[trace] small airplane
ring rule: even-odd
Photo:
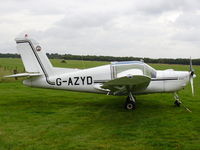
[[[84,92],[88,92],[105,94],[110,95],[125,95],[127,96],[125,104],[125,109],[131,110],[136,108],[136,100],[135,95],[158,93],[174,93],[175,103],[174,101],[175,106],[180,106],[181,102],[177,93],[178,91],[183,89],[190,81],[191,85],[192,93],[194,96],[193,78],[197,77],[196,76],[192,67],[192,60],[190,59],[190,71],[175,71],[171,69],[160,71],[162,70],[156,70],[147,64],[142,61],[133,61],[111,62],[110,64],[86,69],[81,69],[63,68],[53,67],[46,55],[40,44],[33,39],[28,38],[26,34],[24,38],[16,38],[17,48],[21,56],[25,69],[26,73],[22,73],[6,76],[7,77],[27,77],[27,79],[23,81],[23,84],[29,86],[33,87],[46,88],[66,90]]]

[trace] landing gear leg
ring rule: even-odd
[[[180,99],[177,93],[175,91],[174,96],[175,100],[174,105],[178,107],[180,107],[181,103]]]
[[[131,110],[135,109],[136,105],[135,98],[130,91],[128,98],[127,96],[127,98],[125,103],[125,107],[127,110]]]

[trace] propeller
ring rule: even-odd
[[[196,76],[194,73],[194,70],[192,66],[192,60],[190,56],[190,72],[189,70],[190,74],[189,79],[191,86],[192,94],[194,97],[194,85],[193,78],[197,77]]]

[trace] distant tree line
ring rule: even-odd
[[[4,54],[6,53],[0,53],[0,58],[20,58],[20,55],[18,54],[14,54],[8,53]]]
[[[63,54],[63,55],[55,53],[50,53],[52,54],[47,53],[48,58],[52,59],[56,59],[73,60],[81,60],[98,61],[133,61],[138,60],[136,61],[142,60],[147,63],[154,63],[171,64],[183,64],[188,65],[189,63],[189,59],[180,59],[182,58],[175,59],[163,58],[155,59],[149,58],[131,57],[122,57],[104,56],[86,55],[81,55]],[[0,58],[20,58],[20,55],[18,54],[9,54],[11,53],[4,54],[0,53]],[[193,59],[193,64],[196,65],[200,65],[200,59]]]

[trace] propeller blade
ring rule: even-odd
[[[196,76],[194,73],[194,70],[192,64],[192,59],[190,56],[190,72],[189,70],[190,74],[190,78],[189,78],[191,86],[192,94],[194,97],[194,87],[193,78],[197,77]]]
[[[190,80],[192,92],[193,97],[194,95],[194,86],[193,81],[193,77],[191,75]]]
[[[194,71],[192,63],[192,58],[190,56],[190,71],[193,76],[194,72]]]
[[[192,60],[190,56],[190,72],[194,71],[193,70],[192,65]]]

